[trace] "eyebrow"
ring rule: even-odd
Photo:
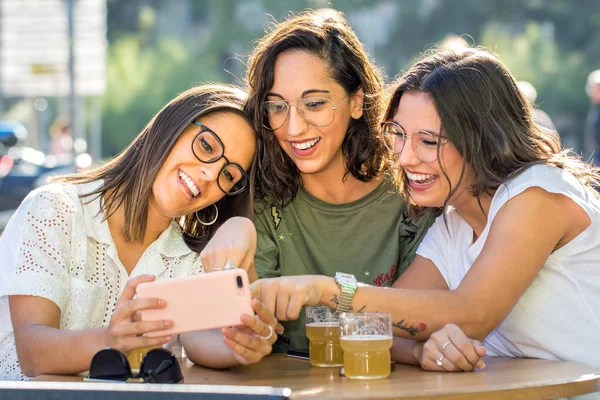
[[[302,98],[309,94],[318,93],[329,94],[330,92],[331,91],[320,89],[309,89],[304,91],[303,90],[301,97],[299,98]],[[281,94],[273,92],[269,92],[268,94],[267,92],[267,97],[271,96],[274,97],[278,97],[282,99],[284,99],[284,98]]]
[[[441,134],[434,131],[432,131],[425,129],[417,129],[413,132],[421,131],[419,132],[425,132],[434,135],[434,136],[443,137]],[[392,122],[399,126],[401,128],[405,131],[407,130],[400,124],[400,123],[395,120],[392,120]]]

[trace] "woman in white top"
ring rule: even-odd
[[[247,95],[238,88],[220,85],[206,85],[188,90],[167,104],[147,125],[124,152],[98,169],[61,178],[32,192],[24,201],[7,226],[0,243],[0,380],[24,379],[42,374],[73,374],[87,370],[93,355],[102,348],[111,347],[127,353],[134,349],[162,345],[173,341],[171,336],[151,338],[142,334],[173,326],[171,321],[139,321],[138,310],[165,307],[160,299],[134,299],[136,286],[142,282],[188,276],[224,267],[228,263],[247,269],[251,280],[256,279],[253,261],[256,236],[251,220],[252,200],[250,177],[257,137],[242,112]],[[276,336],[271,334],[277,323],[272,314],[255,299],[252,306],[258,315],[241,315],[242,326],[182,335],[182,342],[189,358],[198,363],[217,368],[256,362],[269,353]],[[198,304],[198,313],[213,304]]]
[[[444,212],[429,230],[412,264],[389,290],[359,285],[352,299],[353,310],[391,312],[395,329],[394,358],[402,362],[420,364],[427,369],[453,371],[485,366],[480,358],[486,351],[477,341],[468,341],[465,336],[484,341],[488,354],[570,360],[600,367],[600,202],[593,186],[598,184],[599,175],[592,167],[562,152],[558,135],[533,123],[531,106],[518,90],[515,80],[498,58],[479,48],[434,53],[416,64],[396,82],[383,128],[395,137],[395,152],[401,167],[398,177],[400,189],[416,210],[443,208]],[[254,293],[268,305],[275,301],[277,319],[295,318],[301,304],[322,304],[334,307],[341,290],[331,278],[305,276],[255,284]],[[424,347],[422,342],[449,323],[456,324],[434,334]]]

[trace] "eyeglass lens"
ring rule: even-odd
[[[206,129],[204,126],[200,125],[204,130],[197,134],[193,142],[192,147],[195,156],[202,162],[209,163],[213,163],[224,157],[224,148],[222,143],[218,137],[212,132]],[[217,182],[222,191],[229,194],[236,194],[244,190],[247,184],[247,178],[245,172],[239,165],[227,162],[220,171]]]
[[[144,378],[146,382],[155,383],[179,383],[183,378],[179,364],[174,356],[169,352],[163,349],[154,349],[147,352],[140,366],[140,375]]]
[[[89,378],[98,379],[124,381],[131,377],[132,374],[130,366],[125,356],[119,351],[111,348],[101,350],[94,355],[90,364],[89,373]]]
[[[407,135],[401,127],[391,123],[383,123],[385,133],[394,135],[396,143],[401,143],[400,153],[404,150],[407,139],[412,137],[412,146],[418,158],[424,162],[432,162],[436,160],[438,155],[438,146],[439,138],[429,132],[421,131],[416,131],[411,135]]]
[[[333,105],[329,99],[322,97],[309,97],[296,100],[295,106],[302,117],[311,124],[320,127],[327,126],[333,122],[335,116]],[[270,101],[265,102],[265,108],[266,114],[269,124],[266,128],[274,130],[280,128],[288,120],[290,109],[295,104],[290,104],[286,101],[282,100]]]

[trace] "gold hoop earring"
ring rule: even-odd
[[[206,222],[202,221],[198,215],[198,212],[195,213],[196,220],[201,224],[205,226],[209,226],[214,224],[217,221],[218,217],[218,207],[213,203],[212,205],[215,209],[215,215],[213,219],[209,222]]]

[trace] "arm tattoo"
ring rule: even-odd
[[[411,335],[409,336],[415,336],[416,334],[417,333],[425,331],[427,327],[425,323],[419,323],[416,327],[407,323],[405,323],[404,319],[401,320],[393,324],[394,327],[398,328],[407,332]]]
[[[333,295],[333,296],[330,300],[330,302],[334,303],[334,304],[338,305],[339,302],[338,299],[337,295]]]
[[[333,304],[339,305],[338,295],[337,297],[337,295],[333,295],[333,296],[330,300],[330,302],[335,303]],[[349,311],[353,311],[353,307],[351,306],[350,305]]]

